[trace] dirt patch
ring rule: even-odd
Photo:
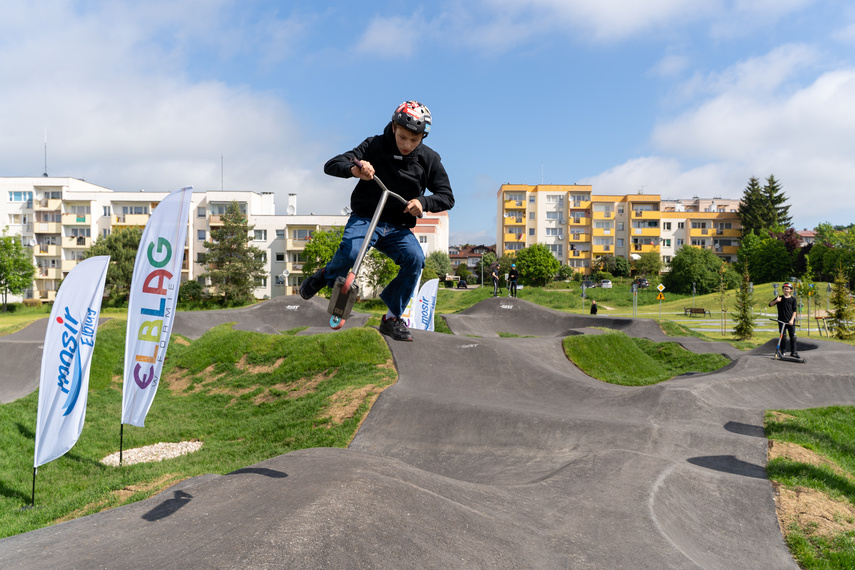
[[[855,531],[855,508],[846,499],[835,499],[820,491],[800,487],[791,488],[772,482],[775,491],[776,509],[780,526],[785,533],[794,523],[807,535],[816,535],[830,537],[841,533]],[[791,443],[769,441],[768,460],[780,458],[815,466],[826,466],[842,476],[853,479],[833,462],[803,447]],[[783,418],[788,416],[774,412]]]
[[[176,336],[172,339],[175,343],[186,346],[189,346],[191,343],[182,337],[178,336]]]
[[[65,522],[79,518],[86,515],[101,511],[106,509],[114,499],[118,499],[120,505],[124,503],[128,498],[139,492],[155,491],[159,491],[167,487],[180,482],[182,476],[178,474],[165,474],[155,481],[138,485],[134,485],[118,490],[110,492],[110,496],[98,501],[91,503],[60,518],[55,521],[57,523]]]
[[[268,373],[277,369],[284,362],[285,358],[280,358],[272,365],[265,366],[261,365],[247,365],[247,355],[245,354],[236,365],[239,370],[255,374],[260,373]]]
[[[329,405],[322,414],[330,417],[333,424],[338,425],[342,424],[346,420],[352,418],[358,409],[366,399],[370,399],[369,408],[373,405],[379,395],[386,387],[379,388],[373,384],[361,387],[350,387],[336,393],[331,396]]]
[[[306,395],[315,391],[318,385],[324,381],[332,378],[333,374],[324,372],[318,374],[311,378],[305,378],[294,382],[280,383],[273,386],[255,398],[254,403],[259,404],[265,402],[272,402],[282,398],[291,399],[296,399]],[[275,392],[286,392],[284,396]]]

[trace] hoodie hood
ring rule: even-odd
[[[422,143],[408,155],[402,155],[398,149],[393,128],[394,121],[390,121],[383,130],[383,144],[386,150],[398,160],[409,162],[417,160],[417,156],[421,149]]]

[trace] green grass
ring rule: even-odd
[[[120,379],[123,355],[125,322],[117,319],[100,327],[92,367],[85,428],[76,446],[63,456],[39,468],[36,486],[36,509],[20,510],[30,502],[37,393],[0,407],[0,474],[0,538],[147,497],[182,479],[208,473],[224,474],[284,453],[308,447],[347,447],[368,409],[373,396],[396,379],[387,345],[373,328],[352,329],[334,334],[303,336],[276,336],[233,330],[227,325],[216,327],[192,343],[173,335],[163,377],[173,379],[160,387],[143,429],[125,425],[124,449],[157,443],[197,439],[205,443],[199,452],[162,462],[108,468],[99,460],[118,450],[121,407]],[[339,423],[332,420],[330,404],[336,394],[354,399],[354,414]],[[141,489],[125,497],[121,489]],[[353,396],[355,389],[366,389],[366,395]],[[169,385],[182,386],[173,393]]]
[[[782,415],[766,414],[766,435],[771,440],[796,444],[811,450],[834,464],[838,469],[825,465],[810,465],[781,458],[772,459],[767,466],[768,477],[773,481],[789,488],[811,488],[826,494],[833,499],[855,505],[855,407],[836,406],[806,410],[781,410]],[[855,532],[843,532],[830,537],[820,536],[812,524],[802,528],[794,524],[784,530],[786,541],[796,559],[803,568],[812,569],[841,568],[855,568]]]
[[[579,335],[566,337],[563,342],[565,353],[585,373],[604,382],[628,386],[648,386],[690,372],[702,373],[715,371],[731,362],[727,358],[716,354],[696,354],[670,342],[658,343],[645,339],[634,339],[619,331],[609,331],[599,335]]]

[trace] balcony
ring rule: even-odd
[[[611,254],[613,250],[613,246],[611,244],[603,245],[596,245],[596,244],[592,246],[592,252],[594,255],[598,255]]]
[[[308,238],[296,238],[298,239],[291,238],[287,238],[286,241],[286,250],[291,251],[300,251],[304,250],[308,242]]]
[[[64,274],[74,269],[79,262],[79,260],[73,259],[69,260],[64,258],[61,263],[61,269]]]
[[[524,226],[526,222],[524,218],[507,217],[504,222],[505,226]]]
[[[589,200],[578,201],[570,200],[568,203],[568,207],[574,209],[590,209],[591,205],[591,201]]]
[[[570,250],[568,253],[568,259],[591,259],[593,253],[589,250]]]
[[[503,237],[503,241],[507,242],[512,241],[525,241],[525,235],[522,233],[506,233]]]
[[[715,234],[715,230],[708,228],[691,228],[689,233],[690,237],[698,237],[711,236]]]
[[[150,216],[147,214],[120,214],[112,216],[112,222],[114,226],[135,227],[144,227],[147,223]]]
[[[568,237],[568,241],[572,243],[585,243],[591,241],[591,235],[586,233],[570,233]]]
[[[631,219],[636,220],[657,220],[661,219],[661,212],[657,210],[632,210]]]
[[[593,214],[593,220],[609,220],[614,218],[614,211],[606,211],[602,212],[594,211]]]
[[[714,250],[716,254],[724,255],[727,254],[737,254],[738,252],[739,246],[716,246]]]
[[[587,226],[591,224],[591,217],[570,217],[567,223],[568,226]]]
[[[41,234],[56,234],[61,233],[62,229],[61,223],[57,222],[34,222],[34,233]]]
[[[37,268],[35,279],[62,279],[62,272],[61,268]]]
[[[33,299],[39,299],[43,302],[51,302],[55,301],[56,295],[56,290],[42,290],[34,289],[33,294]]]
[[[655,244],[632,244],[632,252],[637,253],[660,252],[660,246]]]
[[[304,264],[304,262],[287,262],[285,265],[285,270],[291,274],[296,273],[302,273]]]
[[[592,229],[592,235],[596,237],[613,236],[615,230],[611,229],[597,228]]]
[[[632,236],[655,237],[659,237],[660,233],[660,228],[632,228]]]
[[[34,247],[33,253],[37,257],[59,257],[61,250],[60,245],[53,245],[39,244]]]
[[[61,199],[43,199],[39,200],[35,200],[33,203],[33,209],[36,211],[48,211],[53,212],[61,209],[62,201]]]
[[[722,237],[739,238],[741,237],[741,229],[715,229],[713,235]]]
[[[211,214],[208,221],[210,227],[221,226],[225,225],[221,215],[217,215]]]
[[[91,245],[91,237],[83,237],[67,236],[62,238],[62,248],[75,248],[88,249]]]
[[[85,214],[63,213],[62,216],[62,225],[91,225],[91,214]]]
[[[504,210],[519,209],[525,209],[526,205],[525,206],[525,201],[521,200],[505,200],[504,203]]]

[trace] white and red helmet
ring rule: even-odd
[[[427,107],[417,101],[410,100],[403,103],[397,107],[392,116],[392,121],[403,126],[409,130],[423,135],[423,138],[429,134],[431,126],[431,114]]]

